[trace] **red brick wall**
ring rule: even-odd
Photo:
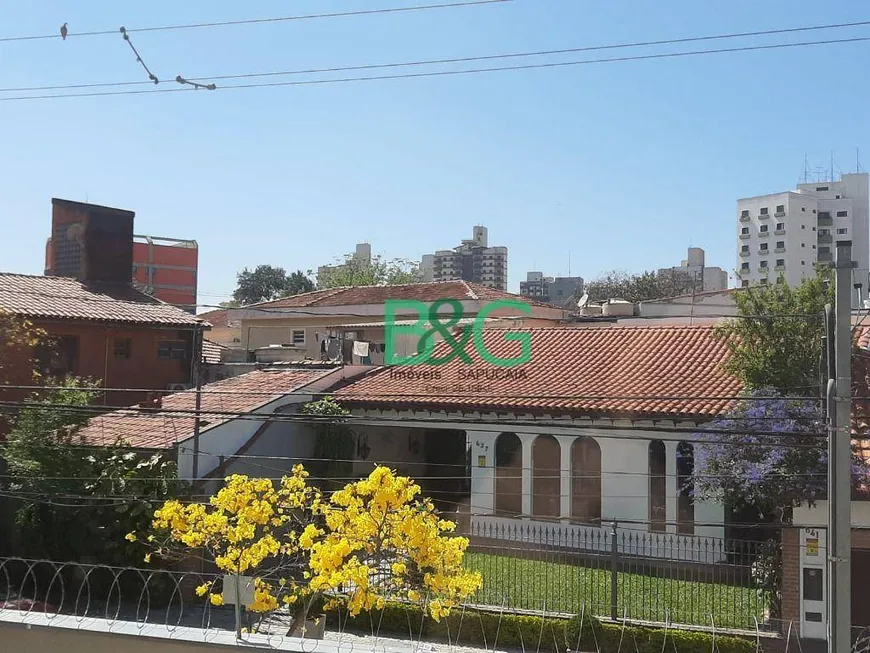
[[[799,624],[800,606],[800,531],[796,528],[787,528],[782,530],[783,585],[782,590],[782,614],[783,626],[781,630],[783,633],[787,632],[789,622],[793,620],[796,628]]]
[[[133,262],[136,269],[134,279],[137,284],[144,285],[148,283],[148,265],[152,263],[155,267],[151,281],[155,286],[153,294],[161,300],[187,308],[196,304],[198,253],[196,248],[177,247],[155,244],[151,247],[146,243],[134,242]],[[158,286],[177,286],[178,288],[162,288]],[[180,267],[191,269],[173,269]]]
[[[192,338],[191,331],[128,326],[108,326],[70,322],[37,322],[36,326],[44,330],[51,336],[78,336],[77,367],[74,372],[76,376],[98,379],[103,387],[120,388],[141,388],[164,391],[171,383],[189,383],[191,375],[191,360],[166,360],[158,358],[158,342],[164,340],[183,340],[190,343]],[[0,375],[0,384],[15,385],[33,385],[31,352],[19,351],[6,356]],[[144,399],[144,393],[122,392],[111,392],[97,398],[96,403],[118,406],[133,405]],[[114,357],[114,342],[115,338],[130,338],[132,342],[130,359]],[[20,401],[31,393],[26,390],[5,389],[0,388],[0,401]],[[0,436],[4,430],[0,424]]]

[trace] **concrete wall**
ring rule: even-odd
[[[638,305],[640,316],[645,318],[654,317],[697,317],[710,316],[737,315],[737,308],[733,293],[726,291],[692,295],[687,295],[665,300],[642,302]],[[620,324],[625,323],[621,319]]]
[[[341,653],[340,642],[328,639],[318,640],[251,634],[244,635],[245,641],[237,643],[234,632],[214,629],[206,631],[200,628],[166,626],[89,618],[82,620],[66,615],[44,615],[32,613],[21,617],[16,610],[0,612],[0,652],[13,651],[17,653],[44,653],[58,651],[69,653],[214,653],[221,651],[279,651],[331,653]],[[403,649],[385,642],[377,647],[386,653],[400,653]],[[345,641],[343,648],[346,652],[349,646]]]

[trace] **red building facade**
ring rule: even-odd
[[[181,386],[190,387],[193,377],[197,332],[208,328],[206,323],[182,310],[159,302],[128,285],[85,283],[70,278],[30,276],[0,273],[0,311],[21,320],[26,320],[46,334],[41,345],[31,348],[5,350],[0,373],[0,401],[19,401],[32,393],[27,389],[1,387],[34,385],[33,370],[47,377],[72,376],[90,378],[100,387],[119,390],[100,393],[94,403],[115,406],[133,405],[145,399],[149,391],[177,391]]]

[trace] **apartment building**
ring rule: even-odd
[[[529,271],[526,281],[520,281],[520,296],[532,298],[545,303],[550,303],[561,306],[567,301],[574,297],[578,297],[583,293],[584,281],[582,277],[545,277],[541,271]]]
[[[854,274],[854,283],[862,283],[866,297],[870,267],[870,194],[867,173],[842,174],[838,182],[799,183],[796,190],[739,199],[737,203],[737,271],[740,286],[771,283],[781,276],[789,285],[797,285],[805,278],[816,274],[816,264],[828,264],[834,260],[835,243],[839,240],[851,240],[852,255],[857,264]]]
[[[705,251],[699,247],[689,247],[687,253],[687,258],[681,262],[680,266],[659,269],[658,274],[663,275],[678,273],[687,273],[695,282],[695,292],[712,292],[727,289],[728,285],[728,273],[720,267],[706,266],[705,257]]]
[[[420,269],[424,282],[437,281],[464,280],[506,292],[508,281],[507,260],[508,254],[507,246],[488,246],[488,231],[486,226],[474,226],[472,239],[463,239],[459,245],[451,250],[440,250],[422,257]]]

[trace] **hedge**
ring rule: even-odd
[[[424,618],[420,607],[388,602],[384,610],[348,617],[346,612],[332,612],[327,616],[330,622],[340,621],[344,627],[364,633],[378,632],[384,635],[390,634],[408,636],[410,630],[415,638],[452,641],[456,644],[469,646],[480,645],[538,650],[538,642],[542,653],[563,653],[567,650],[577,650],[580,621],[579,615],[569,619],[510,614],[502,614],[468,609],[455,611],[438,623],[428,617]],[[635,640],[638,653],[661,653],[665,640],[674,641],[679,653],[709,653],[713,648],[713,635],[705,632],[660,629],[632,626],[605,623],[585,617],[583,627],[583,634],[579,641],[581,650],[596,650],[595,641],[603,653],[617,652],[621,636],[623,650],[633,651]],[[747,639],[716,635],[716,646],[720,653],[755,653],[755,644]]]

